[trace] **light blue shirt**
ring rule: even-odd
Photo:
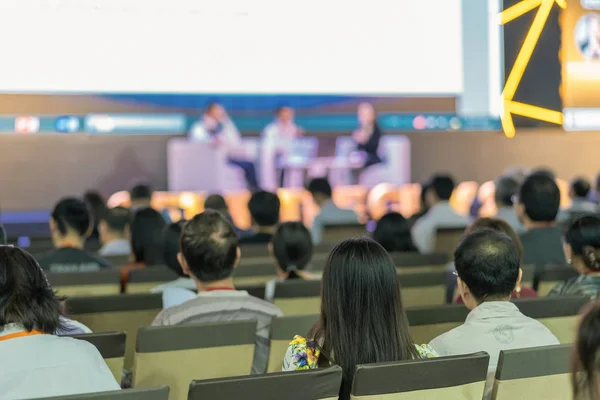
[[[314,219],[311,229],[311,233],[314,245],[322,242],[322,234],[323,228],[327,225],[358,223],[358,216],[355,211],[348,209],[344,209],[340,208],[330,199],[321,206],[319,214]]]
[[[179,277],[181,278],[154,287],[151,291],[153,293],[162,293],[163,305],[163,309],[179,305],[193,298],[197,295],[194,291],[198,288],[192,278]]]
[[[501,219],[508,223],[513,229],[517,234],[521,234],[526,230],[519,220],[513,207],[511,206],[504,206],[499,208],[495,216],[496,218]]]
[[[425,254],[434,252],[435,247],[436,233],[438,228],[446,228],[465,227],[470,223],[470,219],[466,216],[457,213],[451,206],[448,201],[441,201],[429,209],[427,213],[417,220],[411,231],[412,236],[415,244],[421,253]]]
[[[103,256],[125,256],[131,254],[131,249],[130,242],[126,239],[117,239],[104,244],[102,247],[97,253]]]
[[[562,223],[569,221],[571,217],[571,213],[580,213],[578,214],[587,213],[596,213],[600,211],[600,209],[597,204],[587,199],[576,198],[572,200],[571,206],[567,209],[560,210],[557,217],[557,222]]]

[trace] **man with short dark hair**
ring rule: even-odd
[[[332,198],[332,188],[326,178],[315,178],[309,184],[307,189],[311,194],[313,200],[320,208],[319,212],[314,219],[310,230],[312,238],[314,244],[319,244],[322,240],[322,234],[324,227],[328,225],[349,224],[358,224],[358,216],[354,210],[348,209],[342,209],[335,204]]]
[[[40,257],[38,261],[42,269],[52,272],[82,272],[97,271],[102,268],[109,268],[113,266],[108,261],[84,250],[86,239],[90,235],[93,223],[90,211],[86,203],[78,198],[64,198],[55,205],[49,221],[52,240],[56,250]]]
[[[130,196],[131,208],[134,211],[138,209],[151,208],[151,203],[153,191],[150,185],[146,183],[137,183],[131,188],[129,192]]]
[[[516,214],[513,204],[513,199],[518,189],[519,185],[515,178],[505,176],[499,178],[495,183],[495,188],[494,197],[497,210],[495,217],[505,221],[518,233],[522,233],[524,229]]]
[[[236,226],[231,215],[227,204],[225,199],[222,195],[218,194],[211,194],[205,199],[204,206],[204,210],[214,210],[219,212],[233,225],[235,229],[237,234],[242,238],[252,234],[252,232],[247,230],[243,230]]]
[[[570,182],[569,195],[571,200],[571,204],[569,208],[565,210],[560,210],[556,220],[560,223],[565,223],[578,217],[584,214],[592,214],[598,212],[598,207],[596,203],[588,199],[588,197],[591,191],[591,185],[589,181],[582,177],[577,177]]]
[[[254,373],[264,373],[267,367],[269,344],[269,331],[272,318],[282,316],[281,310],[270,303],[249,295],[247,291],[237,291],[234,286],[232,276],[240,258],[240,250],[237,236],[231,224],[218,212],[209,210],[195,216],[184,225],[181,237],[181,251],[178,256],[182,271],[193,279],[197,288],[198,296],[180,305],[163,310],[153,322],[153,326],[242,320],[257,319],[257,328],[256,349],[252,371]]]
[[[481,229],[464,236],[454,253],[458,288],[464,303],[470,311],[464,324],[432,340],[430,344],[440,356],[467,354],[483,351],[487,352],[490,356],[488,381],[486,385],[486,399],[490,397],[493,386],[494,372],[497,366],[500,350],[516,349],[559,344],[558,340],[543,324],[522,314],[514,304],[510,302],[511,293],[520,282],[522,273],[517,245],[504,233],[489,229]]]
[[[123,256],[131,254],[131,249],[130,242],[127,237],[128,233],[130,218],[130,213],[128,209],[123,207],[118,206],[108,210],[100,217],[99,228],[100,240],[103,245],[98,253],[103,256]]]
[[[413,238],[415,244],[421,253],[430,253],[434,251],[435,247],[436,233],[438,228],[462,228],[467,226],[470,222],[468,217],[457,213],[451,206],[449,202],[455,187],[453,179],[448,175],[435,175],[428,184],[428,189],[426,195],[426,199],[428,210],[426,214],[416,221],[411,231]]]
[[[240,244],[265,244],[270,243],[279,222],[280,212],[280,201],[277,195],[273,193],[265,191],[258,191],[252,195],[248,203],[248,207],[252,221],[252,230],[255,232],[240,239]]]

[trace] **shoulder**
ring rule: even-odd
[[[465,325],[462,325],[440,335],[434,339],[429,343],[430,348],[437,354],[442,355],[446,354],[446,349],[453,349],[455,341],[459,343],[465,341],[465,336],[463,326]]]
[[[254,296],[249,295],[250,301],[260,308],[260,310],[267,314],[277,317],[283,316],[283,312],[276,306],[272,303]]]
[[[283,367],[283,371],[305,370],[318,368],[318,360],[320,353],[320,349],[312,342],[301,336],[296,335],[290,343],[284,359]]]
[[[415,347],[419,354],[421,359],[433,358],[438,357],[438,355],[432,346],[428,344],[425,344],[421,345],[415,345]]]

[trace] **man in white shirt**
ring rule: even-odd
[[[307,189],[311,194],[315,203],[320,207],[320,211],[315,217],[310,230],[314,245],[322,242],[322,232],[324,227],[328,225],[349,224],[354,224],[358,223],[358,216],[354,210],[340,208],[332,201],[332,189],[326,178],[315,178],[309,184]]]
[[[430,344],[440,356],[467,354],[484,351],[491,355],[486,386],[486,399],[490,398],[500,350],[507,350],[559,344],[558,339],[541,323],[522,314],[510,300],[511,293],[520,282],[522,276],[518,246],[506,234],[489,229],[480,229],[464,237],[455,252],[455,262],[457,274],[457,286],[465,305],[471,310],[464,324],[432,340]]]
[[[210,143],[217,147],[223,148],[227,155],[227,160],[229,164],[234,165],[240,168],[244,171],[246,181],[250,190],[256,190],[258,185],[255,168],[253,162],[249,161],[241,139],[241,135],[221,104],[214,102],[210,102],[207,106],[202,118],[191,127],[190,134],[190,139],[198,141],[202,141]]]
[[[131,254],[131,249],[130,242],[127,237],[128,233],[130,217],[130,213],[127,208],[118,206],[108,210],[101,218],[99,224],[99,230],[100,240],[103,245],[98,253],[103,256],[125,256]]]
[[[426,214],[419,219],[414,225],[411,231],[413,238],[415,244],[421,253],[432,253],[435,248],[436,233],[438,228],[465,228],[470,222],[468,217],[457,213],[451,206],[449,202],[455,187],[454,182],[450,176],[446,175],[435,175],[427,187],[426,200],[429,209]]]
[[[519,184],[513,177],[500,177],[495,184],[495,191],[494,195],[497,211],[495,217],[503,220],[506,222],[519,234],[523,233],[525,230],[516,213],[513,204],[513,196],[517,193]]]

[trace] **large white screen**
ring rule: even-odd
[[[461,94],[463,86],[461,0],[85,0],[0,0],[0,32],[3,60],[0,64],[0,92],[98,92],[269,93],[352,94]]]

